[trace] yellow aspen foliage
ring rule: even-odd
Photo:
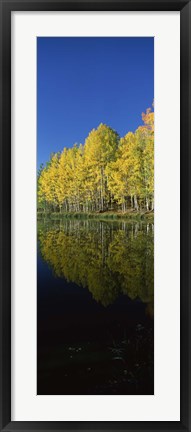
[[[154,210],[154,113],[150,107],[142,115],[143,125],[137,128],[135,132],[128,132],[124,137],[120,138],[117,132],[108,126],[101,123],[98,128],[91,131],[85,141],[84,145],[79,145],[75,144],[72,148],[64,148],[61,153],[57,153],[52,155],[50,160],[45,167],[41,169],[38,178],[38,205],[48,211],[81,212],[99,212],[113,210],[111,209],[126,211],[130,208],[133,210]]]

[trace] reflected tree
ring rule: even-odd
[[[51,222],[51,225],[43,223],[38,223],[38,235],[40,250],[42,257],[50,266],[53,270],[55,276],[62,278],[64,277],[68,282],[73,282],[89,290],[95,300],[105,306],[112,304],[120,294],[126,295],[132,299],[139,299],[145,303],[149,304],[148,311],[152,311],[153,306],[154,286],[154,256],[153,227],[152,223],[107,222],[88,220],[72,220],[68,220]]]

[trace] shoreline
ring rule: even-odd
[[[61,213],[57,212],[46,212],[48,213],[41,212],[37,212],[37,220],[47,219],[49,220],[72,219],[87,219],[110,220],[114,221],[127,220],[154,220],[154,213],[153,211],[141,212],[130,211],[125,213],[113,212],[106,212],[108,211],[101,213],[97,213],[89,212],[91,213],[73,212],[66,212]]]

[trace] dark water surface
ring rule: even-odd
[[[37,329],[38,336],[37,361],[37,394],[75,394],[154,394],[154,333],[153,329],[154,277],[154,244],[153,239],[154,227],[152,222],[122,222],[66,219],[62,221],[50,221],[38,222],[38,281],[37,296],[38,300]]]

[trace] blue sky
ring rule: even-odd
[[[121,137],[129,131],[134,131],[142,122],[141,113],[151,106],[154,98],[154,38],[112,37],[83,37],[38,37],[37,42],[37,128],[38,166],[49,160],[51,152],[61,151],[65,147],[71,147],[75,143],[83,143],[91,130],[101,123],[105,123],[117,131]]]

